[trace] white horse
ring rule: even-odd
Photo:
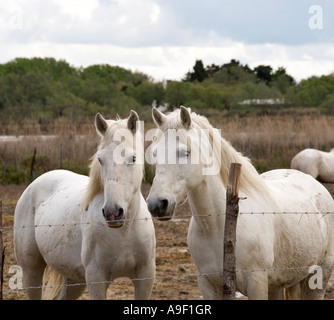
[[[41,299],[42,295],[41,287],[44,269],[47,265],[62,276],[61,289],[55,299],[78,299],[87,284],[91,299],[105,299],[108,286],[113,279],[124,276],[133,279],[136,299],[149,299],[154,282],[155,272],[155,233],[153,223],[145,201],[141,193],[141,185],[143,174],[143,161],[144,151],[141,131],[135,127],[139,119],[137,114],[132,110],[128,119],[106,120],[98,113],[95,119],[95,125],[101,139],[97,152],[93,158],[89,177],[62,170],[51,171],[41,176],[28,186],[20,198],[15,209],[14,230],[14,242],[16,259],[23,271],[23,283],[29,299]]]
[[[324,182],[330,183],[334,183],[334,148],[330,152],[326,152],[315,149],[304,149],[295,155],[291,161],[291,168],[294,169],[299,170],[305,173],[309,174],[313,177],[318,179]]]
[[[241,163],[242,167],[239,187],[239,196],[248,198],[239,202],[240,213],[237,226],[236,257],[236,286],[238,291],[252,299],[280,299],[284,288],[290,288],[290,294],[298,295],[298,288],[303,299],[323,299],[325,292],[325,288],[332,271],[334,260],[334,214],[325,214],[334,212],[334,201],[328,191],[317,181],[308,175],[296,170],[275,170],[259,175],[248,159],[236,151],[209,123],[207,119],[196,114],[181,106],[181,108],[166,116],[153,108],[153,118],[159,129],[150,148],[156,160],[156,174],[147,201],[149,210],[153,216],[165,220],[172,219],[176,205],[187,196],[192,213],[188,231],[188,244],[191,255],[199,273],[198,280],[204,299],[222,299],[223,246],[226,200],[226,189],[230,164],[234,162]],[[321,286],[309,286],[308,279],[314,274],[309,272],[309,266],[320,266],[323,276]],[[177,159],[176,163],[172,164],[164,160],[167,153],[169,159]],[[177,143],[169,141],[172,137]]]

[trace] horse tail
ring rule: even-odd
[[[44,272],[43,278],[43,282],[42,299],[45,300],[52,300],[58,293],[62,284],[63,284],[63,278],[61,274],[57,272],[49,266],[47,266]]]

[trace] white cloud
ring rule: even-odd
[[[93,45],[89,44],[56,44],[49,42],[37,42],[26,44],[5,44],[0,54],[0,63],[4,63],[16,56],[32,57],[36,56],[45,57],[53,57],[57,59],[64,59],[72,65],[78,67],[106,63],[145,73],[159,81],[166,79],[179,80],[193,67],[196,59],[201,59],[205,65],[215,64],[220,65],[228,62],[232,59],[237,59],[243,64],[248,64],[252,69],[260,64],[269,65],[276,69],[282,66],[298,81],[313,75],[328,74],[334,72],[334,51],[325,51],[326,45],[319,44],[307,46],[291,47],[280,45],[246,45],[242,43],[230,42],[221,47],[211,46],[204,47],[190,46],[185,47],[181,46],[131,48],[116,46],[108,44]],[[305,52],[323,52],[322,56],[316,60],[309,59]]]
[[[152,7],[150,15],[150,19],[152,23],[154,23],[158,22],[161,12],[161,11],[160,7],[157,4],[153,4]]]
[[[92,17],[94,11],[98,6],[99,4],[97,0],[84,1],[80,0],[53,0],[53,3],[61,8],[62,12],[71,16],[78,17],[82,20],[86,22],[90,20]]]
[[[297,80],[313,74],[327,74],[334,71],[334,42],[327,39],[334,34],[332,26],[333,5],[325,0],[319,0],[319,5],[323,5],[324,19],[324,30],[309,30],[308,25],[310,0],[296,3],[288,0],[283,0],[273,5],[264,0],[255,0],[251,3],[239,0],[209,0],[205,1],[175,0],[51,0],[47,1],[37,0],[0,0],[0,64],[17,57],[48,56],[66,60],[76,66],[106,63],[144,72],[159,80],[166,79],[181,79],[193,66],[196,59],[201,59],[205,65],[212,64],[220,65],[235,59],[252,67],[262,64],[269,64],[275,68],[282,66]]]

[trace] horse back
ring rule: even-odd
[[[32,252],[36,256],[42,256],[46,263],[52,266],[63,258],[62,255],[65,254],[72,258],[73,263],[76,267],[80,267],[80,253],[81,239],[80,218],[82,194],[88,181],[88,177],[78,175],[68,171],[62,170],[55,170],[44,174],[35,180],[29,185],[20,198],[15,209],[14,220],[14,243],[17,259],[20,260],[25,255],[27,251]],[[63,270],[57,270],[59,273]]]

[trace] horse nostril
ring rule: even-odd
[[[160,206],[160,211],[162,212],[166,212],[168,207],[168,201],[167,199],[163,199],[162,201],[161,199]]]
[[[102,208],[102,213],[105,218],[105,210],[106,209]]]
[[[118,212],[118,216],[122,216],[124,212],[124,209],[123,208],[119,208]]]

